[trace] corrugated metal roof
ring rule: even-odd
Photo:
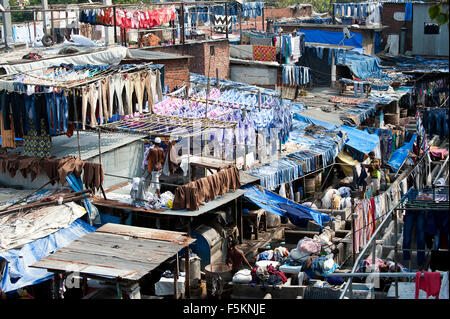
[[[77,133],[74,131],[74,135],[70,138],[65,135],[53,136],[52,139],[51,156],[56,156],[57,158],[61,158],[69,156],[73,156],[78,157],[78,144]],[[131,143],[145,137],[145,135],[137,134],[115,133],[101,132],[101,149],[102,153],[112,150]],[[98,132],[83,131],[79,131],[80,137],[81,160],[88,160],[98,155],[99,151],[98,144]],[[23,147],[18,147],[13,151],[23,152]]]
[[[187,237],[185,233],[115,224],[106,224],[97,230],[82,237],[47,257],[36,262],[31,267],[47,269],[51,271],[63,271],[77,272],[81,275],[105,277],[111,279],[119,278],[127,280],[136,281],[176,254],[187,245],[193,243],[195,239]]]

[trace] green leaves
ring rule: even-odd
[[[440,5],[432,5],[429,9],[429,15],[431,19],[436,19],[437,17],[440,13]]]
[[[441,12],[441,4],[435,4],[437,5],[432,5],[429,9],[429,14],[430,18],[436,21],[439,25],[443,25],[449,22],[449,13],[447,12]]]

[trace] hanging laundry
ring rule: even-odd
[[[309,84],[311,80],[311,76],[310,69],[309,67],[290,65],[282,65],[282,74],[283,84],[288,85],[296,85],[301,86]]]
[[[258,61],[276,61],[276,47],[272,46],[258,45],[253,45],[253,60]]]

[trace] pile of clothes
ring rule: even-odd
[[[329,189],[325,194],[321,201],[322,201],[322,209],[330,209],[339,210],[352,207],[351,194],[351,189],[345,186],[338,189]]]
[[[252,281],[249,283],[252,285],[261,284],[264,289],[266,287],[271,284],[274,288],[287,282],[287,279],[284,273],[276,268],[271,264],[266,265],[254,267],[251,271]]]
[[[144,192],[144,188],[142,186],[141,178],[133,178],[132,185],[129,198],[120,201],[140,208],[156,210],[166,208],[171,209],[173,206],[174,194],[169,191],[161,194],[160,197],[150,192]]]

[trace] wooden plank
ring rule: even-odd
[[[116,235],[105,233],[98,233],[94,232],[84,236],[76,241],[78,242],[95,243],[102,245],[120,245],[124,249],[129,249],[131,250],[136,248],[143,247],[148,250],[165,251],[169,252],[174,254],[179,251],[184,247],[180,245],[172,244],[167,242],[155,240],[150,240],[135,238],[130,237],[129,239],[124,238],[125,236]]]
[[[98,254],[92,254],[71,250],[65,248],[45,258],[48,260],[55,260],[71,262],[79,264],[91,265],[96,266],[101,266],[120,269],[129,269],[141,271],[148,271],[154,268],[159,264],[155,263],[149,262],[144,263],[137,261],[124,259],[119,256],[105,256]]]
[[[57,272],[71,272],[75,271],[83,275],[83,274],[99,276],[105,277],[116,278],[120,277],[125,279],[132,280],[138,280],[143,276],[142,273],[129,269],[116,269],[108,267],[98,266],[88,266],[83,264],[71,263],[66,261],[50,260],[44,258],[31,265],[31,267],[36,268],[46,269],[50,271]]]
[[[150,250],[145,248],[128,250],[129,249],[123,249],[122,246],[118,245],[121,248],[111,248],[115,246],[112,246],[95,244],[95,243],[78,242],[76,243],[72,243],[68,248],[72,251],[85,252],[91,254],[97,254],[107,256],[113,256],[120,255],[120,257],[124,259],[136,261],[144,263],[149,262],[158,263],[162,263],[169,258],[174,255],[169,253],[165,254],[155,254]]]
[[[147,228],[109,223],[96,230],[96,232],[105,233],[109,233],[119,235],[129,236],[139,238],[149,239],[153,239],[175,243],[181,245],[189,245],[193,240],[186,236],[186,233],[179,232]]]

